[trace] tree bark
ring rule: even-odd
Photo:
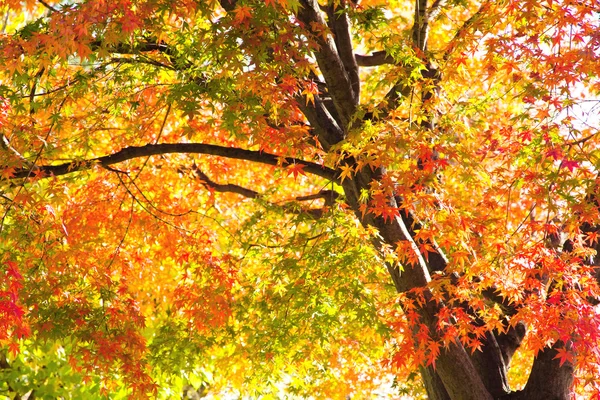
[[[441,351],[434,368],[421,367],[421,373],[429,398],[436,400],[473,400],[498,399],[506,396],[509,391],[507,372],[512,356],[522,341],[525,331],[523,324],[518,324],[503,334],[488,333],[483,343],[483,350],[472,355],[468,354],[458,339],[448,347]],[[414,238],[419,225],[409,213],[387,220],[361,211],[359,198],[363,191],[369,191],[374,181],[381,181],[385,173],[383,169],[374,170],[366,169],[356,171],[354,176],[345,179],[342,183],[347,202],[363,225],[376,227],[381,237],[373,242],[381,252],[386,248],[395,248],[398,242],[408,242],[414,254],[414,265],[404,265],[402,273],[397,266],[387,266],[396,288],[399,292],[407,292],[419,288],[427,299],[431,271],[445,271],[447,260],[440,251],[430,254],[427,259],[421,253]],[[326,114],[324,118],[308,111],[307,118],[324,126],[337,126],[345,133],[351,126],[358,127],[353,117],[358,105],[356,70],[358,65],[377,65],[393,61],[383,52],[370,57],[355,57],[349,44],[349,22],[344,12],[340,16],[328,9],[328,22],[335,38],[314,37],[320,47],[315,56],[337,113]],[[561,367],[555,359],[556,351],[548,348],[536,358],[531,376],[523,392],[511,394],[514,398],[547,399],[567,399],[572,381],[572,366],[566,363]],[[414,46],[421,51],[424,62],[427,66],[427,40],[429,20],[444,5],[442,0],[435,1],[429,8],[426,0],[415,0],[414,25],[411,34]],[[427,300],[417,311],[422,321],[433,335],[437,334],[437,314],[442,304]],[[324,19],[315,0],[302,0],[299,19],[307,25],[324,24]],[[386,98],[381,110],[384,118],[411,89],[399,80]],[[431,68],[423,72],[423,79],[433,79],[438,82],[440,77],[435,69]],[[428,89],[420,95],[424,104],[433,98],[435,89]],[[389,199],[389,206],[398,208],[400,200],[392,194]],[[358,168],[358,164],[351,156],[340,163]],[[430,130],[435,124],[431,115],[422,127]],[[461,29],[470,29],[470,19]],[[544,384],[549,378],[553,380],[553,384]],[[337,123],[330,122],[333,117]]]
[[[572,363],[567,361],[560,365],[560,360],[556,358],[558,353],[556,349],[564,346],[564,343],[559,341],[551,348],[547,348],[539,353],[535,359],[532,368],[529,378],[525,387],[522,391],[512,393],[502,398],[504,400],[569,400],[571,397],[571,389],[573,382],[573,377],[574,369]]]
[[[10,178],[15,179],[26,178],[34,175],[49,176],[56,176],[63,175],[92,168],[95,164],[105,167],[136,158],[155,155],[179,153],[190,154],[202,154],[255,162],[274,166],[299,164],[304,166],[304,171],[338,183],[338,172],[328,167],[296,158],[279,156],[264,152],[200,143],[164,143],[162,144],[150,144],[138,147],[134,146],[128,147],[110,155],[84,160],[74,161],[56,165],[41,165],[32,167],[16,169],[12,171]]]

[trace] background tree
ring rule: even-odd
[[[598,170],[599,11],[598,1],[383,1],[252,0],[191,1],[135,0],[63,2],[2,1],[1,81],[2,287],[0,294],[1,389],[7,396],[170,397],[183,391],[324,397],[369,396],[391,384],[393,391],[419,396],[421,381],[430,399],[567,399],[573,392],[600,397],[598,337]]]

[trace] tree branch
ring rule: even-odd
[[[412,37],[414,46],[425,53],[427,49],[428,27],[429,23],[439,12],[446,0],[435,0],[431,7],[427,8],[427,0],[416,0],[415,5],[414,24],[412,30]]]
[[[427,8],[427,0],[415,0],[415,5],[414,24],[412,30],[412,37],[414,46],[423,52],[426,51],[427,46],[428,24],[429,20],[429,16]]]
[[[281,206],[270,203],[274,206],[282,207],[285,211],[296,214],[302,213],[310,215],[313,219],[320,219],[325,213],[327,208],[332,206],[339,195],[337,192],[330,190],[322,190],[315,194],[303,196],[299,196],[294,199],[296,201],[307,201],[321,199],[325,200],[325,208],[302,208],[290,203],[286,203]],[[220,184],[212,180],[205,174],[194,164],[191,168],[204,184],[208,188],[220,193],[235,193],[248,198],[255,199],[262,197],[260,193],[250,189],[234,184]]]
[[[513,356],[516,351],[520,346],[525,336],[526,332],[526,328],[525,323],[519,322],[514,326],[510,326],[506,332],[500,334],[496,334],[496,339],[501,351],[504,362],[507,367],[509,367]]]
[[[222,193],[235,193],[243,196],[248,198],[255,199],[261,196],[259,193],[253,190],[245,188],[241,186],[233,184],[220,184],[212,180],[205,174],[195,165],[192,168],[203,183],[208,187],[217,192]]]
[[[263,152],[199,143],[175,143],[173,144],[148,144],[144,146],[127,147],[113,154],[86,160],[74,161],[56,165],[47,165],[16,169],[12,174],[11,179],[26,178],[32,174],[43,177],[64,175],[75,172],[89,169],[96,165],[105,167],[135,158],[172,153],[203,154],[253,162],[276,166],[284,166],[294,164],[303,165],[305,172],[339,183],[339,175],[336,170],[314,163],[291,157],[285,157]]]
[[[334,35],[334,41],[345,70],[348,74],[354,97],[354,102],[358,105],[360,96],[360,82],[358,66],[354,56],[352,39],[350,29],[350,23],[346,10],[340,10],[340,5],[336,10],[334,5],[327,6],[327,12],[329,25]]]
[[[148,41],[138,43],[134,46],[126,43],[121,43],[111,44],[108,48],[109,52],[126,55],[130,55],[137,54],[145,52],[158,51],[167,55],[172,56],[173,54],[172,49],[167,45],[163,43],[157,43]],[[102,47],[104,43],[100,40],[95,40],[90,43],[91,50],[96,50]]]
[[[441,379],[432,366],[422,367],[420,369],[421,376],[426,390],[428,400],[452,400],[447,392]]]
[[[490,0],[485,0],[480,6],[478,10],[468,19],[464,22],[462,26],[458,29],[455,35],[448,45],[447,48],[443,54],[442,59],[447,60],[454,49],[456,43],[459,39],[465,35],[466,31],[470,29],[477,21],[480,17],[489,7],[491,3]]]
[[[371,67],[378,66],[386,64],[396,64],[394,58],[388,55],[386,51],[378,51],[368,55],[359,55],[357,54],[354,56],[358,66],[365,67]]]
[[[413,86],[407,84],[407,82],[403,79],[401,79],[391,88],[385,96],[384,99],[378,106],[380,118],[385,118],[392,111],[398,106],[402,98],[407,98],[411,93],[413,89]]]
[[[501,348],[494,332],[486,332],[482,339],[482,347],[480,351],[476,351],[471,354],[471,358],[477,369],[482,379],[485,386],[493,397],[497,398],[506,394],[510,391],[507,375],[509,365],[505,363]]]
[[[335,118],[330,112],[322,100],[319,95],[315,95],[314,100],[312,104],[307,103],[305,97],[299,98],[297,102],[298,106],[314,130],[321,145],[324,150],[327,151],[334,145],[344,139],[344,133]]]
[[[158,66],[170,68],[174,70],[179,70],[191,66],[190,62],[186,60],[181,60],[173,49],[173,48],[162,42],[145,41],[132,45],[121,42],[114,44],[107,45],[107,50],[111,53],[123,55],[137,55],[154,51],[164,54],[172,65],[169,67],[162,63]],[[100,40],[95,40],[90,43],[90,47],[93,52],[103,47],[104,43]]]
[[[439,14],[441,7],[445,4],[446,0],[435,0],[433,4],[431,6],[428,11],[429,16],[429,20],[434,18]]]
[[[323,199],[325,202],[325,206],[330,207],[334,205],[339,195],[338,193],[332,190],[322,190],[315,194],[303,196],[299,196],[294,199],[297,201],[309,201],[319,199]]]
[[[426,54],[427,46],[428,26],[429,22],[439,11],[446,0],[436,0],[428,10],[427,5],[427,0],[415,0],[415,6],[414,23],[411,30],[412,36],[413,46],[421,51],[420,56],[428,68],[421,74],[423,79],[432,79],[439,81],[439,72],[428,62]],[[412,85],[408,85],[402,78],[392,88],[386,95],[382,104],[379,108],[384,116],[397,107],[399,101],[403,98],[407,97],[412,91]],[[371,56],[367,56],[358,60],[359,64],[363,63],[368,66],[381,65],[393,60],[391,57],[384,52],[376,52]],[[430,90],[425,92],[422,98],[425,101],[432,97],[434,91]]]
[[[22,162],[28,167],[30,168],[32,165],[30,161],[28,160],[17,151],[10,143],[8,139],[5,135],[0,133],[0,147],[5,150],[10,152],[18,159]]]
[[[451,399],[474,400],[492,400],[492,396],[486,387],[469,356],[462,345],[457,342],[449,345],[448,349],[444,349],[436,362],[436,371],[444,385],[445,389],[449,395]]]
[[[557,349],[564,347],[570,348],[570,344],[566,346],[564,342],[559,341],[551,348],[546,348],[538,354],[534,361],[531,372],[524,390],[509,394],[502,400],[544,400],[548,399],[559,400],[567,400],[571,398],[571,389],[574,377],[574,367],[571,362],[566,361],[561,365],[560,361],[557,357]]]
[[[167,65],[149,58],[139,59],[124,57],[113,57],[110,59],[111,63],[126,64],[146,64],[151,65],[162,68],[173,70],[176,69],[172,66]]]
[[[316,0],[300,0],[300,9],[298,13],[298,18],[307,28],[313,30],[313,38],[320,48],[314,54],[320,69],[326,81],[328,89],[341,120],[340,124],[343,130],[348,129],[357,107],[356,97],[352,89],[351,81],[336,48],[335,44],[330,35],[318,30],[327,28],[327,26]]]
[[[514,304],[510,304],[507,300],[498,293],[498,287],[492,286],[487,288],[482,291],[482,296],[487,299],[497,304],[503,311],[504,315],[511,316],[515,315],[518,311]]]
[[[52,12],[54,12],[58,13],[59,11],[43,0],[38,0],[38,2],[42,4],[45,7]]]
[[[219,0],[220,5],[228,12],[232,11],[235,9],[237,2],[237,0]]]
[[[414,85],[410,85],[406,78],[400,78],[386,95],[382,104],[378,106],[381,112],[382,118],[397,107],[401,99],[407,97],[411,94]],[[436,83],[432,89],[423,90],[421,98],[422,102],[423,103],[430,99],[438,88],[438,84],[441,79],[439,71],[430,64],[428,63],[425,70],[420,72],[420,80],[430,79]],[[433,127],[432,125],[428,127],[430,119],[425,119],[422,124],[429,129]]]

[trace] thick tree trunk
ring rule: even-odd
[[[377,244],[381,249],[385,246],[395,246],[398,242],[407,241],[411,244],[418,260],[413,266],[406,266],[401,274],[398,269],[389,269],[398,292],[404,292],[416,288],[426,287],[431,279],[429,273],[429,267],[423,256],[419,252],[413,238],[414,233],[413,226],[406,226],[405,222],[401,216],[386,222],[382,217],[375,217],[371,214],[362,215],[359,209],[359,194],[361,190],[368,189],[372,180],[382,179],[382,171],[373,172],[369,169],[365,169],[355,175],[352,181],[346,180],[343,184],[347,200],[363,224],[377,227],[381,235],[382,240]],[[456,343],[443,350],[437,360],[435,370],[429,369],[422,369],[423,378],[429,395],[433,398],[445,399],[478,400],[493,399],[492,395],[486,386],[470,357],[457,338]],[[421,320],[434,335],[437,330],[436,318],[440,305],[431,300],[418,310]],[[395,198],[390,197],[390,206],[397,206]],[[502,359],[498,349],[498,358]]]
[[[557,357],[557,348],[565,347],[563,342],[558,342],[551,348],[547,348],[539,353],[535,359],[533,364],[531,373],[524,390],[512,393],[502,398],[502,400],[569,400],[571,397],[571,388],[573,381],[574,368],[570,362],[564,362],[561,366],[560,361]]]
[[[429,400],[451,400],[450,396],[446,390],[444,385],[441,379],[434,369],[430,366],[431,367],[421,367],[420,371],[424,386],[426,390],[427,394]]]

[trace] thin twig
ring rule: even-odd
[[[167,107],[167,109],[165,113],[162,124],[156,139],[155,138],[154,144],[157,144],[161,137],[171,110],[172,106],[170,102]],[[137,179],[140,175],[143,170],[146,166],[151,156],[148,156],[145,160],[141,167],[134,178],[131,180],[133,181]]]
[[[38,0],[38,2],[45,6],[48,9],[52,12],[60,13],[58,12],[61,12],[43,0]]]

